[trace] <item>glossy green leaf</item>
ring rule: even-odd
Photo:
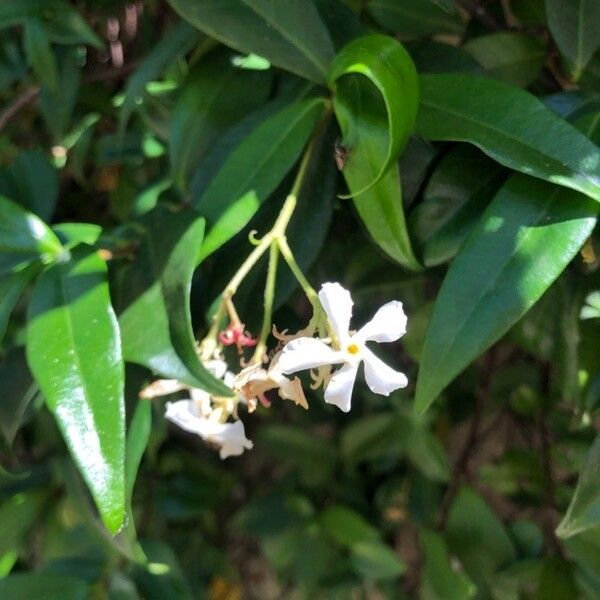
[[[124,376],[118,324],[110,302],[105,264],[96,253],[82,249],[75,252],[71,260],[53,265],[38,280],[29,306],[27,334],[27,358],[33,374],[80,470],[91,491],[107,529],[115,534],[123,524],[125,504],[124,461],[125,443],[125,422],[123,392]]]
[[[526,92],[498,81],[461,74],[437,74],[420,76],[422,101],[417,122],[417,132],[429,140],[464,141],[474,144],[495,160],[508,167],[582,192],[600,201],[600,149],[583,135],[543,105],[538,99]]]
[[[548,24],[553,37],[562,53],[573,63],[573,73],[576,80],[581,76],[583,70],[596,51],[600,46],[600,0],[546,0],[545,4]]]
[[[52,230],[57,236],[65,248],[71,249],[80,244],[86,244],[92,246],[95,244],[102,233],[102,227],[98,225],[90,223],[72,223],[64,222],[56,225],[52,226]]]
[[[32,262],[40,260],[44,263],[50,263],[61,255],[63,249],[58,239],[41,219],[12,202],[0,196],[0,275],[22,269]]]
[[[211,375],[202,365],[197,354],[191,322],[189,302],[192,276],[203,237],[204,220],[191,210],[173,212],[166,208],[158,207],[140,219],[141,242],[136,251],[135,261],[125,265],[118,275],[119,299],[119,316],[125,360],[145,366],[168,378],[172,378],[221,396],[231,396],[231,390]]]
[[[173,180],[183,190],[187,189],[188,177],[195,171],[200,159],[228,129],[243,117],[265,103],[270,92],[271,78],[269,73],[238,68],[232,65],[230,53],[216,52],[207,57],[192,70],[182,87],[179,98],[175,105],[170,123],[169,148]],[[240,97],[244,97],[244,102],[240,102]]]
[[[423,530],[420,535],[421,544],[425,558],[425,564],[423,572],[420,593],[421,600],[468,600],[476,594],[476,588],[472,581],[467,577],[461,569],[455,567],[446,545],[442,537],[434,532]]]
[[[159,43],[151,50],[128,80],[124,92],[124,96],[120,111],[120,124],[122,129],[126,125],[138,102],[144,94],[147,83],[159,77],[176,59],[190,51],[199,40],[201,35],[197,30],[185,22],[180,22],[166,33]]]
[[[24,43],[28,62],[41,82],[55,93],[59,93],[59,81],[57,61],[42,21],[37,18],[33,17],[27,19],[25,23],[25,36]]]
[[[322,83],[329,63],[333,57],[333,47],[327,31],[314,5],[306,0],[287,0],[284,4],[270,0],[168,0],[172,7],[185,19],[201,30],[225,44],[245,53],[255,53],[268,59],[271,63],[308,79]]]
[[[24,415],[38,388],[33,379],[27,364],[24,352],[20,347],[10,350],[0,363],[0,387],[2,391],[0,395],[0,430],[10,447],[16,434],[22,424]]]
[[[59,188],[57,171],[43,152],[28,150],[17,155],[9,168],[0,172],[0,194],[14,201],[35,214],[45,221],[49,221],[53,215],[58,195]]]
[[[502,183],[504,170],[501,166],[471,146],[461,144],[447,153],[439,163],[423,191],[423,199],[410,214],[409,223],[415,241],[421,248],[423,263],[427,266],[439,265],[453,258],[472,229],[478,222],[483,211]]]
[[[344,170],[354,171],[352,153],[362,154],[362,146],[370,144],[370,137],[376,138],[376,144],[380,145],[383,132],[379,123],[373,132],[369,131],[367,124],[371,116],[355,99],[347,99],[348,86],[339,86],[349,75],[366,77],[383,99],[387,116],[387,149],[385,157],[369,157],[369,171],[375,170],[374,176],[366,181],[360,189],[355,187],[357,177],[352,177],[351,196],[358,196],[380,181],[396,162],[414,128],[419,100],[419,85],[414,64],[403,46],[393,38],[381,35],[370,35],[353,40],[339,52],[329,70],[327,78],[329,86],[334,89],[334,107],[343,135],[342,144],[350,154],[350,159]],[[377,115],[374,120],[380,121],[379,107],[374,111]],[[366,169],[357,167],[365,176]]]
[[[323,116],[325,107],[323,99],[315,98],[292,104],[263,121],[233,150],[202,195],[192,203],[211,225],[200,252],[199,261],[212,253],[242,229],[269,195],[273,192],[298,159],[319,119]]]
[[[577,534],[600,525],[600,436],[597,436],[588,454],[586,462],[580,475],[576,490],[566,514],[557,529],[557,534],[562,538],[569,538]]]
[[[406,225],[402,197],[401,183],[397,164],[393,164],[381,179],[379,168],[387,161],[388,145],[388,129],[385,106],[379,93],[365,78],[355,77],[339,80],[335,98],[336,113],[346,140],[353,140],[350,145],[345,141],[344,146],[350,148],[343,174],[353,198],[354,206],[371,237],[387,255],[410,270],[419,270],[420,266],[414,255]]]
[[[450,5],[450,10],[442,8],[434,0],[371,0],[367,6],[369,12],[378,24],[389,31],[406,36],[419,37],[442,33],[453,34],[461,34],[464,28],[464,24],[455,9]]]
[[[474,38],[464,45],[464,49],[489,73],[496,78],[517,86],[525,87],[533,83],[541,73],[546,57],[546,47],[536,39],[521,33],[513,32],[499,32]]]
[[[90,586],[85,580],[62,573],[45,572],[31,573],[24,573],[12,574],[0,581],[0,597],[6,600],[87,600],[91,592]]]
[[[512,325],[529,310],[572,259],[594,228],[600,208],[599,204],[572,190],[551,185],[546,182],[521,175],[514,175],[500,190],[453,262],[438,296],[426,336],[417,384],[415,406],[418,411],[425,411],[442,390],[475,358],[505,334]]]

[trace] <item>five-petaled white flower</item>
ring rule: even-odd
[[[252,442],[245,437],[245,430],[242,421],[238,420],[231,422],[221,423],[210,418],[203,416],[200,405],[193,399],[183,400],[166,404],[165,417],[186,431],[197,434],[206,441],[220,447],[220,456],[222,460],[228,457],[241,455],[245,449],[250,449],[254,446]]]
[[[366,383],[373,392],[387,396],[392,392],[407,385],[408,381],[405,375],[392,369],[381,360],[366,346],[366,342],[395,342],[405,333],[407,319],[400,302],[392,301],[381,307],[370,321],[354,334],[349,331],[353,302],[349,292],[337,283],[324,283],[318,296],[328,317],[336,337],[337,348],[332,348],[320,339],[304,337],[290,341],[284,348],[279,359],[279,365],[283,373],[287,374],[322,366],[342,363],[341,368],[334,372],[325,390],[325,402],[338,406],[344,412],[350,411],[352,391],[360,363],[364,362]]]

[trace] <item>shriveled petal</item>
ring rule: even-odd
[[[351,407],[351,398],[354,384],[358,369],[358,363],[348,363],[333,374],[327,386],[324,396],[326,403],[336,405],[344,412],[348,412]]]
[[[352,313],[353,302],[350,293],[338,283],[324,283],[318,295],[321,303],[338,338],[343,341],[348,337],[348,335]]]
[[[365,348],[363,352],[363,357],[366,383],[373,392],[379,394],[386,396],[397,389],[406,387],[408,383],[406,376],[402,373],[394,370],[381,360],[369,350]]]
[[[335,351],[319,339],[314,338],[302,337],[291,341],[284,347],[279,358],[278,366],[282,373],[287,374],[328,364],[333,364],[345,361],[342,352]]]
[[[387,342],[393,342],[399,339],[406,331],[407,318],[403,310],[402,302],[397,301],[391,301],[380,308],[375,314],[372,319],[359,330],[354,337],[362,341]]]
[[[139,392],[140,398],[149,399],[160,396],[167,395],[180,391],[188,387],[174,379],[160,379],[155,381]]]

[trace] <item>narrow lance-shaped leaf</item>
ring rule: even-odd
[[[414,255],[406,226],[402,198],[402,191],[398,165],[394,163],[380,180],[373,185],[373,181],[377,179],[380,166],[384,162],[388,148],[388,129],[385,106],[379,93],[364,77],[355,76],[351,78],[347,77],[338,83],[335,102],[336,114],[345,137],[347,132],[354,141],[350,148],[346,163],[343,167],[343,174],[351,193],[367,189],[353,199],[355,207],[361,219],[372,238],[386,254],[399,263],[412,270],[420,270],[420,265]]]
[[[352,120],[352,108],[335,90],[341,78],[350,74],[358,74],[366,77],[377,90],[383,99],[387,115],[387,134],[388,140],[387,151],[384,159],[369,159],[375,165],[377,170],[374,177],[358,189],[351,189],[351,195],[357,196],[379,181],[397,160],[414,128],[419,100],[419,85],[415,67],[410,57],[402,45],[392,38],[381,35],[371,35],[355,39],[342,49],[333,62],[328,73],[328,83],[334,90],[334,106],[344,137],[343,144],[351,152],[369,135],[367,127],[359,128]],[[365,111],[362,126],[366,125],[368,116]]]
[[[3,340],[11,313],[26,286],[37,273],[38,267],[34,265],[30,265],[29,267],[16,272],[7,274],[0,276],[0,344]]]
[[[165,377],[177,379],[191,386],[198,387],[220,396],[230,396],[232,392],[204,368],[198,357],[192,329],[189,301],[192,276],[203,237],[204,220],[192,210],[173,212],[166,208],[160,207],[144,216],[140,222],[143,238],[136,252],[135,261],[124,268],[119,274],[119,319],[123,340],[123,351],[125,360],[146,366]]]
[[[0,195],[0,275],[22,269],[30,263],[38,260],[47,264],[58,258],[64,250],[58,239],[45,223],[32,213],[25,210],[18,205]]]
[[[181,22],[167,32],[163,38],[143,60],[128,81],[124,91],[124,96],[120,114],[120,126],[124,129],[135,107],[136,102],[144,93],[146,84],[159,76],[172,62],[192,49],[194,45],[199,39],[201,35],[197,30],[185,22]]]
[[[474,359],[502,336],[540,297],[573,258],[594,228],[600,209],[600,204],[575,191],[555,186],[517,173],[500,190],[453,262],[438,296],[424,344],[416,393],[415,406],[418,411],[425,411],[443,389]]]
[[[553,37],[562,53],[573,63],[573,75],[576,81],[581,75],[583,70],[596,51],[600,46],[600,0],[546,0],[545,2],[548,25]]]
[[[330,37],[313,3],[305,0],[286,0],[286,2],[275,2],[271,0],[169,0],[170,4],[182,17],[207,34],[227,45],[246,53],[254,53],[265,57],[273,64],[311,80],[321,83],[325,82],[325,73],[334,53]]]
[[[109,531],[116,533],[123,524],[125,505],[124,455],[125,451],[124,373],[118,325],[110,301],[105,264],[96,253],[85,247],[74,252],[71,260],[55,264],[42,274],[35,287],[28,314],[27,341],[27,359],[46,401],[81,472],[91,491],[103,520]]]
[[[280,183],[299,157],[317,123],[324,113],[325,103],[322,98],[313,98],[290,105],[266,119],[249,134],[230,155],[205,191],[194,203],[199,212],[209,220],[211,228],[202,245],[199,261],[208,256],[241,230],[256,212],[259,207]]]
[[[494,80],[461,74],[434,74],[420,76],[422,102],[417,121],[417,132],[427,139],[445,141],[465,141],[475,145],[501,164],[530,175],[580,191],[600,202],[600,149],[572,126],[559,117],[528,92]]]

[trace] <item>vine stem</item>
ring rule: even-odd
[[[264,297],[264,308],[263,321],[258,342],[251,363],[262,363],[266,350],[266,343],[271,327],[275,292],[276,278],[279,254],[279,245],[273,242],[270,247],[269,262]]]

